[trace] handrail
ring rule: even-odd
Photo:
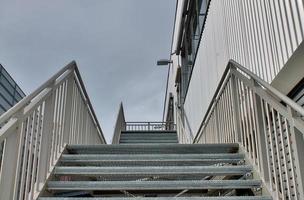
[[[99,131],[100,135],[100,136],[104,142],[106,141],[102,133],[102,130],[98,120],[95,113],[89,97],[86,91],[85,86],[81,77],[80,74],[79,70],[75,61],[72,61],[67,65],[60,70],[54,75],[49,79],[43,83],[43,84],[30,94],[25,97],[16,104],[16,105],[12,107],[0,116],[0,124],[4,123],[16,113],[25,106],[29,104],[34,98],[46,88],[51,87],[54,82],[55,81],[69,71],[75,71],[77,79],[78,79],[83,93],[84,93],[86,99],[93,118]]]
[[[197,133],[194,139],[193,143],[239,143],[240,147],[240,151],[246,155],[246,161],[254,166],[254,176],[261,178],[265,187],[265,191],[271,194],[274,199],[283,199],[287,197],[290,199],[304,199],[304,163],[302,159],[301,153],[304,146],[304,109],[298,105],[286,96],[261,79],[249,70],[232,60],[230,60],[221,79]]]
[[[235,67],[242,72],[246,74],[257,82],[274,95],[289,106],[300,114],[304,116],[304,109],[291,99],[279,91],[268,83],[262,79],[260,78],[249,70],[241,65],[235,61],[231,59],[230,59],[219,82],[218,86],[207,109],[206,113],[196,134],[193,141],[195,141],[201,131],[202,127],[205,123],[207,117],[213,105],[217,98],[218,94],[219,94],[224,82],[229,74],[231,67]]]
[[[249,76],[256,81],[266,89],[273,94],[300,114],[304,116],[304,108],[299,105],[287,96],[282,93],[265,81],[256,75],[246,68],[240,65],[240,64],[233,60],[228,61],[235,67],[245,73]]]
[[[37,199],[58,160],[68,144],[105,144],[106,142],[78,69],[75,60],[63,68],[32,93],[23,99],[0,117],[0,144],[4,146],[0,159],[0,199],[6,200],[30,200]]]
[[[163,122],[151,121],[147,121],[145,122],[126,122],[126,131],[176,131],[176,124],[173,123],[175,122]]]

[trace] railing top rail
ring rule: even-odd
[[[144,121],[139,122],[135,122],[131,121],[133,122],[126,122],[126,124],[141,124],[156,123],[160,124],[173,123],[171,122],[164,122],[156,121],[152,121],[142,122]]]
[[[60,70],[58,72],[45,82],[39,87],[30,94],[25,97],[14,106],[2,115],[0,117],[0,124],[3,124],[15,115],[22,109],[26,106],[39,94],[47,88],[51,88],[56,80],[66,73],[71,73],[75,72],[75,74],[80,85],[80,88],[85,96],[88,107],[93,118],[96,126],[100,134],[100,136],[103,140],[105,143],[106,141],[103,135],[102,130],[95,113],[93,108],[89,97],[87,93],[82,79],[79,72],[77,65],[75,61],[72,61],[67,65]]]
[[[245,73],[253,79],[258,83],[277,97],[292,108],[293,109],[299,113],[304,116],[304,109],[299,105],[291,99],[279,91],[268,83],[262,79],[260,78],[252,72],[235,61],[234,60],[230,60],[229,63],[236,67],[238,69]]]
[[[235,61],[231,59],[230,59],[226,67],[218,85],[218,86],[210,103],[207,110],[202,122],[194,138],[193,142],[195,142],[197,138],[200,134],[201,130],[204,125],[209,114],[212,110],[212,108],[222,89],[223,84],[230,73],[230,70],[234,67],[247,75],[255,81],[262,86],[269,92],[281,101],[283,102],[295,111],[304,116],[304,108],[303,108],[291,99],[282,93],[265,81],[252,72]]]

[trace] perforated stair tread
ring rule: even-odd
[[[238,151],[239,144],[235,143],[228,144],[128,144],[120,145],[122,144],[112,145],[67,145],[67,151],[73,154],[77,153],[82,154],[80,153],[89,154],[145,154],[149,153],[154,154],[181,154],[179,153],[188,154],[192,154],[229,153],[234,153]]]
[[[63,154],[61,159],[63,160],[61,161],[72,160],[96,160],[105,161],[109,160],[112,161],[116,160],[120,161],[133,160],[135,161],[140,160],[157,160],[161,161],[168,160],[184,160],[182,161],[191,160],[197,160],[212,159],[210,160],[219,159],[242,159],[246,156],[244,154],[236,153],[225,153],[221,154],[137,154],[133,155],[123,154],[124,155],[116,154],[109,155],[103,154],[104,155],[96,154]]]
[[[272,200],[272,198],[271,197],[259,196],[224,196],[220,197],[137,197],[136,196],[136,200]],[[135,198],[133,197],[76,197],[78,198],[72,197],[41,197],[37,200],[134,200]]]
[[[188,166],[195,165],[209,165],[221,163],[230,163],[236,164],[244,159],[244,154],[239,154],[233,153],[235,154],[154,154],[146,154],[124,155],[109,155],[87,154],[76,154],[72,155],[68,154],[63,154],[60,162],[65,165],[88,166],[90,165],[95,166],[123,166],[127,165],[132,166],[141,165],[154,166],[158,166],[175,165],[179,166],[188,165]]]
[[[185,175],[191,174],[204,175],[238,175],[247,173],[252,171],[252,166],[243,165],[245,166],[154,166],[144,167],[140,166],[128,167],[97,167],[87,166],[83,167],[83,166],[79,167],[73,166],[59,166],[54,168],[54,174],[59,175],[119,175],[176,175],[180,174]]]
[[[200,180],[198,181],[50,181],[48,184],[48,189],[51,190],[101,190],[99,191],[106,190],[167,190],[204,189],[234,189],[255,188],[261,186],[261,181],[257,180]]]

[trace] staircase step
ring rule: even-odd
[[[124,136],[126,137],[121,137],[120,140],[155,140],[159,141],[164,140],[177,140],[177,137],[159,137],[161,136],[157,137],[141,137],[143,136],[139,137],[132,137]]]
[[[234,153],[238,151],[238,143],[232,143],[230,144],[140,144],[108,145],[68,145],[67,148],[68,152],[73,154],[77,153],[94,154],[145,154],[149,153],[158,154],[178,154],[182,153],[187,154],[193,154],[228,153]]]
[[[198,181],[50,181],[48,184],[48,190],[93,190],[104,191],[127,190],[137,191],[142,190],[183,190],[218,189],[237,189],[256,188],[261,186],[261,181],[257,180],[202,180]]]
[[[163,144],[170,143],[168,144],[173,143],[178,143],[178,141],[176,140],[120,140],[119,143],[122,144],[129,143],[133,144],[148,143]]]
[[[96,176],[103,175],[117,176],[142,175],[215,175],[242,175],[252,171],[252,166],[242,165],[244,166],[155,166],[143,167],[141,166],[129,167],[79,167],[63,166],[55,167],[54,174],[59,175],[85,175],[89,176],[96,175]]]
[[[147,139],[145,138],[153,139],[175,139],[178,137],[175,135],[171,135],[173,136],[161,134],[155,135],[153,136],[144,134],[140,135],[141,134],[136,135],[132,135],[124,134],[125,135],[121,135],[120,138],[121,139]]]
[[[272,200],[272,198],[271,197],[259,196],[224,196],[220,197],[137,197],[136,196],[136,200]],[[37,199],[40,200],[80,200],[78,199],[85,200],[134,200],[135,198],[133,197],[83,197],[79,198],[75,197],[41,197]]]
[[[164,137],[175,137],[178,135],[175,133],[142,133],[144,134],[136,133],[123,133],[119,136],[122,137],[126,136],[130,137],[128,136],[133,137],[137,137],[141,136],[146,137],[155,137],[159,136]]]
[[[76,165],[88,165],[107,166],[109,165],[114,166],[118,166],[133,165],[131,166],[140,165],[144,165],[149,166],[156,165],[160,166],[173,165],[179,166],[188,165],[210,165],[220,163],[237,163],[245,158],[243,154],[154,154],[146,154],[124,155],[109,155],[87,154],[78,154],[80,155],[63,154],[60,162],[63,164]]]

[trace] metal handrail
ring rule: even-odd
[[[194,140],[193,143],[238,143],[240,146],[240,151],[246,155],[246,161],[253,165],[256,178],[260,178],[263,182],[266,194],[268,192],[275,199],[283,199],[287,197],[298,200],[304,198],[304,164],[302,160],[301,152],[304,146],[304,123],[303,119],[304,115],[304,109],[273,87],[250,71],[234,61],[230,60],[221,79]]]
[[[48,80],[32,93],[26,97],[0,117],[0,144],[5,146],[4,147],[0,157],[0,199],[11,199],[16,200],[33,199],[37,199],[44,186],[65,148],[69,144],[105,144],[106,142],[86,90],[75,62],[73,61],[62,69]]]
[[[92,116],[100,133],[100,137],[102,138],[104,142],[106,141],[102,133],[102,130],[99,122],[97,118],[94,110],[89,97],[86,91],[85,86],[81,77],[80,74],[79,70],[75,61],[72,61],[67,65],[60,70],[50,78],[46,81],[39,87],[30,94],[25,97],[12,107],[0,116],[0,124],[4,123],[8,120],[16,113],[25,106],[29,104],[37,95],[47,88],[52,86],[53,83],[59,78],[70,71],[75,71],[77,79],[78,79],[83,93],[84,93],[86,100],[88,104],[88,108],[90,109]]]
[[[273,94],[278,98],[300,114],[304,116],[304,108],[299,105],[287,96],[282,93],[268,83],[262,79],[260,78],[249,70],[241,65],[235,61],[234,60],[230,60],[229,63],[233,66],[240,70],[240,71],[245,73],[253,79],[258,83],[264,87],[265,89]]]
[[[303,116],[304,116],[304,108],[300,106],[295,102],[291,99],[279,91],[268,83],[262,79],[260,78],[249,70],[241,65],[235,61],[231,59],[230,59],[219,82],[218,86],[211,101],[209,102],[211,102],[208,107],[206,113],[196,134],[193,141],[195,141],[199,135],[209,113],[210,113],[211,109],[216,101],[217,97],[219,94],[223,86],[223,84],[229,75],[230,70],[234,67],[246,74],[251,78],[253,79],[262,86],[269,92],[276,96],[278,98],[293,109]]]
[[[173,123],[175,122],[167,122],[151,121],[141,122],[143,121],[139,122],[126,122],[126,131],[175,131],[176,129],[176,124]]]

